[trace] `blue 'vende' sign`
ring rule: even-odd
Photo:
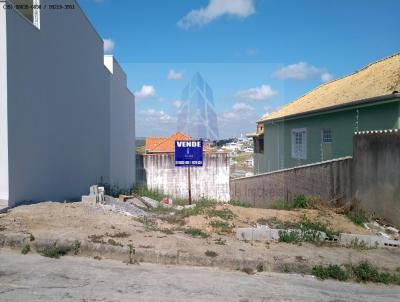
[[[177,140],[179,141],[175,141],[175,166],[203,166],[203,141],[201,140],[181,141]]]

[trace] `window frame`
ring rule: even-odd
[[[291,130],[291,152],[292,158],[297,159],[306,160],[307,158],[307,128],[296,128]]]
[[[329,144],[333,143],[333,133],[332,128],[323,128],[322,131],[322,143]],[[326,135],[326,134],[329,130],[329,135]]]

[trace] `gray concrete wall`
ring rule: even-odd
[[[117,186],[122,189],[128,189],[132,187],[135,182],[135,154],[136,150],[135,127],[135,97],[127,87],[127,79],[125,73],[113,56],[105,56],[105,62],[106,66],[113,66],[109,69],[110,93],[110,183]]]
[[[7,48],[6,25],[6,11],[0,7],[0,208],[1,206],[2,200],[4,201],[8,200],[9,195],[8,172],[8,130],[7,107]]]
[[[337,203],[342,203],[351,198],[351,178],[352,160],[350,156],[345,158],[334,160],[273,172],[245,178],[233,179],[230,184],[231,199],[249,203],[258,207],[269,207],[278,200],[289,201],[301,194],[318,197],[328,202]]]
[[[75,0],[42,0],[41,5],[58,4],[74,4],[76,9],[66,10],[58,10],[44,9],[40,11],[40,30],[15,10],[6,10],[7,47],[8,121],[9,202],[11,206],[21,201],[66,200],[79,200],[80,196],[87,193],[89,186],[98,183],[102,177],[105,182],[116,182],[124,186],[131,183],[134,176],[134,131],[128,134],[134,128],[134,103],[126,88],[126,79],[117,66],[115,78],[104,65],[103,41],[88,20]],[[129,148],[133,153],[128,156]],[[116,83],[122,79],[123,83]]]
[[[187,198],[188,194],[188,169],[181,167],[175,167],[175,161],[174,154],[156,154],[152,155],[138,155],[137,165],[138,169],[138,183],[146,185],[148,188],[159,191],[171,196]],[[220,201],[229,201],[229,178],[230,172],[228,156],[226,153],[220,153],[216,154],[204,154],[204,167],[191,167],[192,196],[194,199],[205,198],[214,199]]]
[[[400,227],[400,131],[382,132],[377,132],[367,133],[354,135],[353,141],[354,149],[354,174],[353,178],[354,197],[356,201],[360,203],[360,206],[369,212],[374,213],[379,217],[383,217],[391,223]]]

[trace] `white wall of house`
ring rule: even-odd
[[[109,71],[110,89],[110,176],[110,182],[119,187],[124,189],[131,188],[135,180],[135,143],[135,97],[127,88],[127,79],[125,73],[113,56],[104,56],[105,65]]]
[[[8,139],[7,114],[7,49],[6,42],[7,44],[6,35],[6,11],[0,8],[0,207],[3,201],[8,200]]]
[[[111,121],[110,104],[110,95],[116,96],[127,91],[126,85],[122,93],[117,91],[124,85],[117,86],[104,65],[103,41],[74,0],[42,0],[40,4],[75,4],[75,10],[56,10],[44,9],[40,11],[40,30],[14,10],[7,10],[8,111],[8,127],[9,197],[10,205],[23,201],[61,200],[78,200],[81,195],[87,193],[89,186],[98,183],[102,177],[103,181],[110,182],[111,151],[110,142]],[[128,154],[119,153],[121,162],[130,161]],[[131,156],[134,161],[134,148]],[[128,130],[120,135],[126,135]],[[123,176],[118,181],[122,183]],[[134,131],[131,135],[134,140]]]

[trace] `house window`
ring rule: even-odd
[[[332,143],[333,140],[332,135],[332,131],[329,127],[328,129],[323,129],[322,134],[322,139],[323,143]]]
[[[292,154],[292,158],[299,159],[307,159],[307,131],[304,127],[300,129],[293,129],[291,132],[292,136],[291,138]]]
[[[31,22],[38,28],[40,28],[40,0],[13,0],[14,8],[18,11],[27,19]]]

